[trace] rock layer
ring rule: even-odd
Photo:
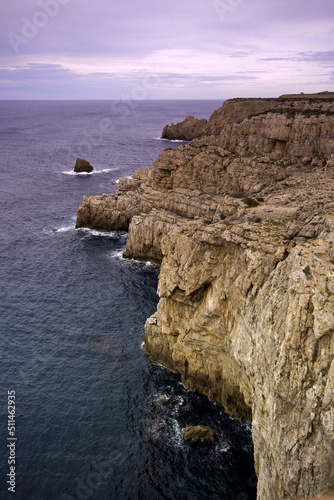
[[[195,118],[190,114],[183,122],[176,124],[166,125],[162,132],[162,138],[172,140],[181,140],[188,141],[200,137],[203,133],[203,128],[207,121],[205,118],[200,120]]]
[[[239,418],[252,420],[255,462],[258,479],[258,498],[262,500],[299,498],[334,491],[334,340],[334,100],[327,98],[310,99],[304,97],[259,100],[249,99],[228,101],[216,113],[216,122],[212,132],[174,150],[165,150],[148,170],[135,172],[132,179],[121,179],[116,194],[85,199],[78,211],[77,225],[107,230],[128,230],[129,234],[125,256],[142,260],[150,260],[161,265],[158,289],[160,299],[156,313],[146,321],[145,349],[152,359],[181,374],[184,385],[190,389],[203,391],[213,400],[222,402],[228,411]]]

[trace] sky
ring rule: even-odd
[[[0,99],[225,99],[235,97],[274,97],[286,93],[334,91],[334,0],[7,0],[0,0]]]

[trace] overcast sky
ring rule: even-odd
[[[334,0],[72,0],[1,0],[0,7],[1,40],[0,45],[0,99],[223,99],[231,97],[258,97],[277,96],[283,93],[316,92],[334,89]]]

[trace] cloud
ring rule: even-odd
[[[334,62],[334,51],[314,51],[312,52],[303,52],[299,54],[299,60],[302,60],[307,62],[331,64],[332,66]]]
[[[260,59],[260,60],[269,62],[276,61],[301,61],[310,63],[314,63],[325,64],[333,65],[334,61],[334,51],[311,51],[309,52],[301,52],[293,54],[290,54],[284,57],[269,57]]]
[[[274,95],[297,90],[301,86],[308,92],[329,81],[333,61],[334,15],[331,0],[298,0],[290,1],[240,0],[233,2],[226,0],[171,0],[167,2],[160,0],[124,0],[120,3],[113,0],[31,0],[4,1],[0,3],[0,29],[4,35],[0,40],[0,53],[2,70],[1,97],[20,96],[17,83],[21,81],[21,95],[26,97],[60,98],[76,96],[80,98],[117,98],[139,86],[153,74],[157,84],[150,87],[149,98],[173,97],[178,98],[218,98],[239,95]],[[222,17],[216,7],[227,3],[230,7]],[[188,94],[183,90],[188,86]],[[13,84],[13,93],[9,81]]]

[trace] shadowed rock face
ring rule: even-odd
[[[252,419],[255,463],[258,480],[258,498],[262,500],[299,498],[334,492],[334,336],[334,101],[330,99],[307,99],[303,99],[239,100],[228,101],[215,113],[217,120],[213,134],[199,138],[174,150],[165,150],[148,170],[135,172],[132,179],[121,179],[116,194],[85,199],[78,211],[77,225],[107,230],[128,230],[129,234],[125,255],[140,260],[150,260],[161,265],[158,289],[160,299],[156,313],[146,321],[144,347],[152,359],[181,374],[184,385],[191,390],[200,390],[213,400],[221,401],[228,411],[240,419]],[[229,124],[217,117],[225,114],[231,116]],[[232,116],[239,117],[247,111],[250,115],[233,122]]]

